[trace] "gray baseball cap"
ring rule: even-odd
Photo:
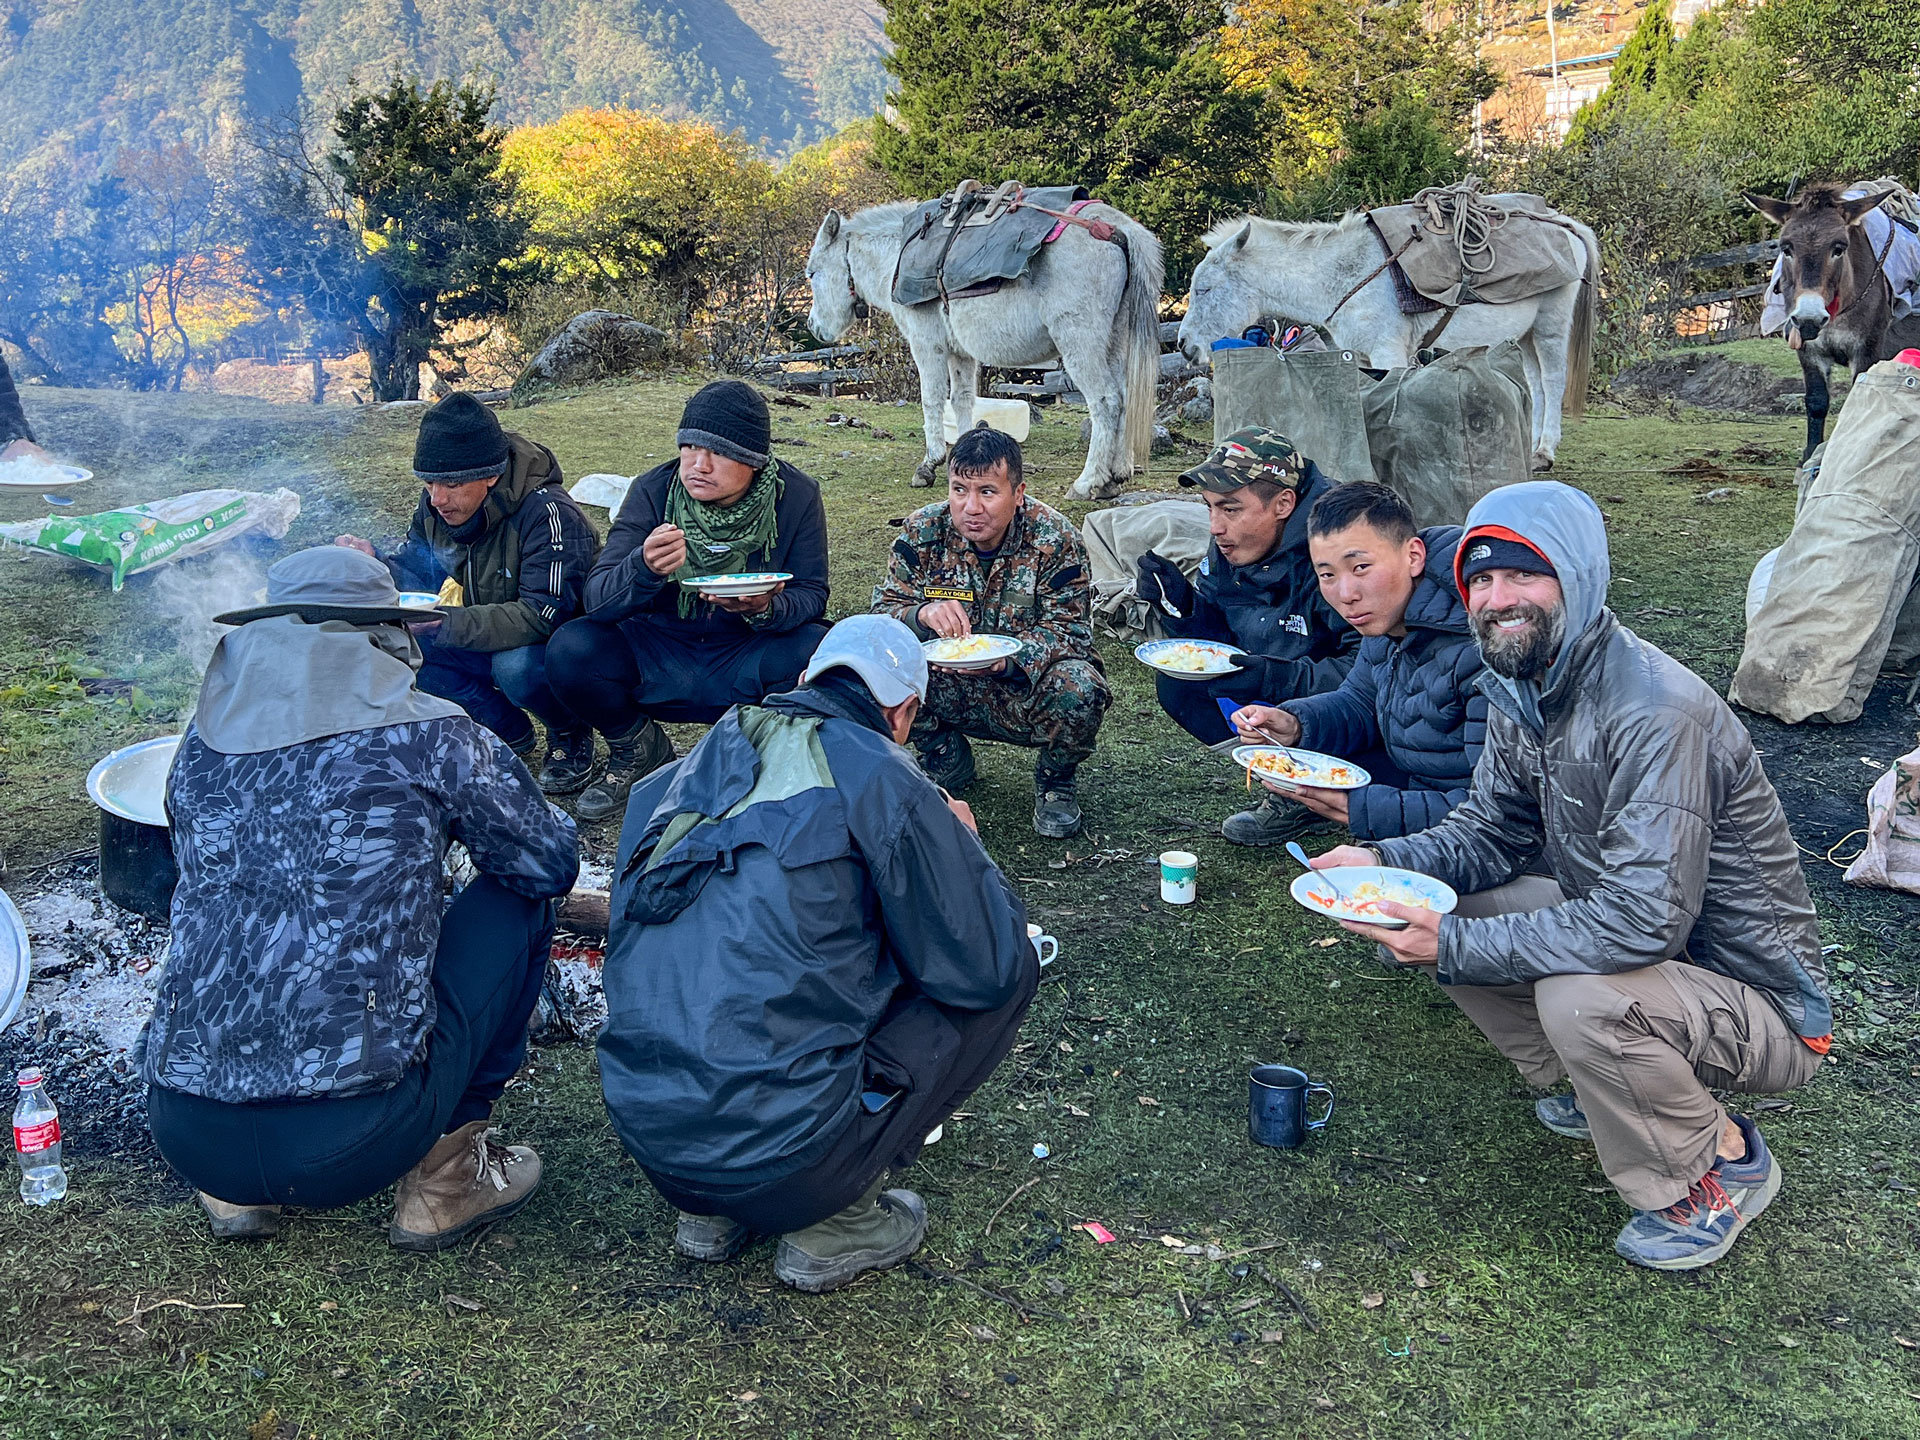
[[[327,545],[302,550],[279,560],[268,570],[266,604],[215,615],[214,624],[235,625],[294,613],[309,623],[338,620],[364,624],[440,618],[435,608],[403,605],[390,571],[381,561],[345,546]]]
[[[860,677],[881,707],[892,707],[912,696],[924,701],[928,687],[928,666],[920,644],[904,623],[887,615],[864,614],[845,618],[834,625],[820,643],[801,678],[804,683],[837,666],[848,668]]]

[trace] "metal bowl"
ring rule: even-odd
[[[165,807],[166,783],[181,737],[164,735],[112,753],[93,766],[87,781],[88,794],[100,810],[99,844],[101,889],[106,898],[121,907],[152,918],[167,919],[178,876]]]

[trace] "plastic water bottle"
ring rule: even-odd
[[[20,1095],[13,1113],[14,1144],[21,1171],[20,1193],[25,1204],[44,1206],[60,1200],[67,1194],[68,1178],[61,1164],[62,1144],[58,1112],[46,1091],[43,1074],[37,1067],[19,1071],[17,1078]]]

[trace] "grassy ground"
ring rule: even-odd
[[[218,1247],[158,1161],[97,1159],[83,1127],[72,1138],[73,1196],[49,1212],[0,1207],[0,1436],[1132,1436],[1909,1436],[1920,1432],[1920,1122],[1911,900],[1843,894],[1823,861],[1809,863],[1848,978],[1835,1064],[1761,1120],[1788,1171],[1783,1196],[1727,1262],[1684,1278],[1631,1270],[1609,1250],[1625,1214],[1586,1147],[1538,1128],[1516,1077],[1428,981],[1387,972],[1284,899],[1285,861],[1227,847],[1216,834],[1242,783],[1159,716],[1142,667],[1104,641],[1119,700],[1082,786],[1091,833],[1063,844],[1030,834],[1030,758],[987,746],[973,799],[985,838],[1062,944],[1014,1057],[913,1174],[934,1215],[919,1263],[818,1299],[776,1285],[765,1244],[723,1269],[673,1256],[670,1212],[625,1159],[602,1112],[589,1050],[542,1050],[502,1108],[509,1133],[540,1146],[550,1176],[541,1198],[505,1228],[438,1258],[401,1257],[384,1245],[380,1203],[300,1219],[275,1245]],[[1799,421],[1624,417],[1602,409],[1569,431],[1560,474],[1601,498],[1616,546],[1614,606],[1722,686],[1737,656],[1741,595],[1752,561],[1787,532]],[[140,581],[121,595],[43,558],[0,558],[0,718],[16,871],[89,839],[77,776],[108,746],[175,727],[191,678]],[[344,423],[287,413],[157,401],[131,421],[69,396],[46,412],[57,443],[140,425],[228,437],[162,474],[137,474],[156,447],[126,443],[86,502],[183,490],[185,481],[285,479],[310,497],[296,541],[354,528],[396,534],[412,501],[402,475],[414,414],[378,411]],[[912,410],[840,403],[894,436],[827,426],[828,404],[775,412],[786,455],[824,480],[834,537],[834,614],[863,608],[897,518],[928,497],[904,484],[916,451]],[[633,471],[666,454],[687,380],[598,391],[512,414],[509,422],[556,447],[568,472]],[[1258,1151],[1245,1139],[1245,1068],[1254,1059],[1287,1059],[1339,1088],[1332,1128],[1299,1153]],[[1056,502],[1078,467],[1077,417],[1036,429],[1034,490]],[[1201,854],[1200,904],[1178,911],[1158,903],[1152,856],[1176,842]],[[1821,734],[1835,804],[1856,812],[1870,778],[1852,732]],[[1073,1226],[1091,1218],[1120,1238],[1101,1246]]]

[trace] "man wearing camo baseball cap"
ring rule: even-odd
[[[1280,431],[1256,426],[1233,431],[1198,465],[1180,476],[1181,485],[1198,487],[1209,510],[1212,543],[1192,582],[1174,562],[1150,550],[1137,560],[1136,591],[1158,610],[1170,635],[1222,641],[1244,649],[1239,670],[1216,680],[1188,680],[1159,675],[1156,688],[1163,709],[1199,740],[1212,745],[1235,738],[1225,714],[1247,702],[1273,703],[1336,689],[1351,668],[1361,638],[1322,597],[1308,546],[1306,512],[1333,484]],[[1270,791],[1257,808],[1228,817],[1221,831],[1233,843],[1265,846],[1334,827],[1292,801]]]

